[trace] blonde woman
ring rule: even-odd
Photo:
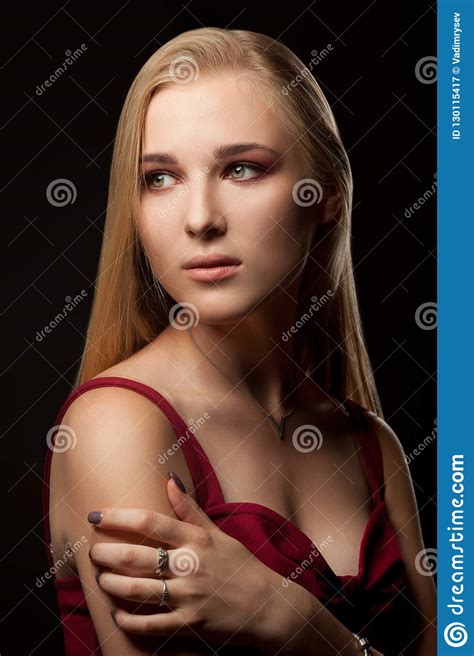
[[[68,553],[54,577],[68,654],[232,653],[369,654],[431,656],[435,649],[435,590],[432,580],[416,571],[416,556],[424,549],[413,488],[400,441],[383,418],[361,327],[350,253],[352,182],[349,162],[330,108],[317,82],[287,47],[263,34],[205,27],[181,34],[158,49],[139,71],[126,98],[115,141],[104,239],[90,324],[76,387],[60,410],[45,467],[45,530],[53,561]]]

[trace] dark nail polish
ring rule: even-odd
[[[100,569],[97,569],[95,573],[95,577],[98,584],[99,583],[99,579],[102,572]]]
[[[99,523],[102,519],[102,513],[99,511],[93,511],[88,513],[88,521],[91,523],[95,524]]]
[[[169,473],[170,479],[171,477],[183,493],[188,493],[184,484],[177,474],[171,471],[167,473]]]

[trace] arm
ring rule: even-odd
[[[407,570],[410,591],[414,604],[414,621],[419,627],[419,633],[404,652],[408,656],[430,656],[436,653],[437,644],[436,635],[436,589],[432,575],[420,574],[416,567],[417,555],[425,549],[419,517],[417,503],[410,471],[406,462],[403,448],[398,437],[385,421],[370,412],[371,420],[377,433],[382,451],[385,485],[385,499],[388,516],[395,531]]]
[[[173,469],[192,488],[189,472],[181,450],[174,450],[163,465],[158,458],[176,443],[176,435],[161,411],[146,399],[129,390],[110,387],[90,390],[76,399],[67,410],[62,423],[72,428],[78,438],[75,448],[57,455],[64,491],[61,514],[64,522],[64,532],[72,543],[84,536],[88,541],[75,555],[76,565],[92,619],[104,656],[121,655],[133,656],[155,654],[159,645],[164,645],[159,654],[196,654],[209,653],[198,640],[187,638],[130,635],[118,628],[112,619],[110,611],[114,608],[122,608],[130,612],[145,613],[143,605],[111,597],[100,589],[95,579],[96,568],[89,557],[89,550],[95,542],[114,542],[137,543],[137,534],[123,531],[111,534],[92,527],[87,520],[88,512],[107,506],[145,508],[175,517],[168,499],[166,489],[169,469]],[[149,538],[138,543],[155,547],[160,546]],[[117,573],[130,574],[125,569]]]
[[[275,573],[272,579],[272,607],[268,608],[272,616],[273,624],[277,629],[272,637],[273,641],[264,652],[270,656],[275,653],[291,656],[322,656],[361,656],[361,652],[358,647],[352,632],[337,619],[319,600],[294,581],[290,581],[284,595],[282,594],[281,577]],[[372,644],[371,651],[373,656],[384,656]]]

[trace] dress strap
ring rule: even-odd
[[[43,472],[43,499],[44,531],[47,549],[48,561],[52,567],[52,550],[49,520],[50,477],[53,449],[56,437],[60,430],[62,420],[68,408],[77,397],[91,389],[103,387],[119,387],[129,389],[138,393],[152,401],[164,414],[172,426],[176,434],[178,444],[182,451],[190,471],[196,493],[198,504],[203,508],[223,502],[222,491],[216,475],[206,454],[191,430],[163,394],[141,382],[123,377],[112,376],[92,378],[83,383],[73,390],[64,402],[48,435],[48,448],[45,456]]]
[[[358,404],[350,399],[345,399],[343,403],[351,418],[354,429],[354,434],[360,446],[365,467],[365,473],[373,499],[376,504],[384,500],[384,494],[385,490],[384,483],[383,460],[378,435],[374,425],[370,418],[368,409]]]

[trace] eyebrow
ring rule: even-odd
[[[278,153],[273,149],[265,145],[252,142],[248,142],[242,143],[223,145],[215,149],[212,155],[217,160],[224,159],[251,150],[264,150],[278,156]],[[146,154],[139,159],[141,164],[150,162],[157,163],[171,164],[178,165],[178,160],[173,154],[165,152],[158,152]]]

